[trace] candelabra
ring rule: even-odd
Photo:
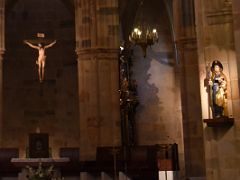
[[[137,86],[136,81],[131,78],[130,65],[131,67],[131,52],[130,48],[125,46],[126,47],[122,47],[122,49],[120,52],[120,60],[119,64],[120,78],[120,91],[119,89],[120,95],[120,100],[121,120],[122,142],[123,146],[131,146],[135,145],[135,116],[136,108],[138,104],[137,93]]]
[[[130,36],[129,37],[129,41],[133,43],[134,45],[138,45],[142,48],[144,55],[144,57],[146,57],[146,53],[147,47],[152,45],[157,42],[158,42],[158,34],[156,28],[153,28],[151,31],[149,28],[145,28],[135,27],[132,32]]]
[[[152,22],[148,14],[150,13],[148,12],[146,12],[146,6],[142,3],[145,1],[141,0],[140,5],[136,13],[133,29],[130,35],[129,36],[129,40],[132,44],[137,45],[138,45],[142,48],[144,55],[145,58],[146,56],[147,47],[152,45],[157,42],[158,42],[158,34],[157,30],[153,24],[156,24]]]

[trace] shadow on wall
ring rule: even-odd
[[[170,46],[159,43],[147,48],[147,55],[144,59],[142,49],[138,46],[134,46],[133,69],[132,67],[133,73],[133,79],[136,79],[138,86],[138,92],[139,96],[140,104],[138,108],[138,112],[140,112],[141,116],[145,114],[143,119],[151,119],[151,121],[158,121],[160,116],[156,116],[156,113],[161,114],[164,108],[164,104],[159,96],[161,90],[163,92],[162,86],[168,87],[168,90],[172,92],[174,87],[171,87],[172,81],[169,85],[167,82],[163,83],[168,79],[161,79],[168,75],[165,75],[171,73],[174,75],[173,69],[175,64],[174,59],[174,53]],[[151,79],[158,79],[158,82],[153,82],[155,81]],[[152,72],[150,71],[154,71],[154,75]],[[157,75],[158,77],[153,77]],[[169,78],[169,80],[174,77]],[[148,109],[151,108],[151,110]]]
[[[151,53],[148,48],[148,50],[146,58],[143,57],[142,49],[141,48],[136,46],[134,49],[133,66],[133,79],[136,79],[138,86],[138,95],[140,102],[142,102],[137,109],[137,111],[142,113],[137,113],[137,119],[139,119],[138,116],[139,114],[146,116],[145,118],[143,117],[140,119],[151,119],[151,121],[156,121],[159,119],[155,116],[154,112],[161,111],[161,107],[158,106],[162,104],[159,99],[157,95],[159,90],[154,84],[149,84],[148,82],[152,75],[148,73],[148,72],[151,67],[151,63],[152,57],[150,59]],[[151,107],[151,111],[147,110],[148,108],[146,107]]]
[[[154,46],[148,48],[148,59],[154,59],[160,63],[166,65],[173,67],[175,66],[175,61],[174,52],[172,51],[165,51],[167,52],[161,51],[161,46],[159,44],[155,44]]]

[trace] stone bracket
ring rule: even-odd
[[[206,123],[207,123],[207,126],[210,127],[229,127],[233,126],[234,122],[234,118],[224,117],[219,117],[221,118],[207,119],[202,120]]]

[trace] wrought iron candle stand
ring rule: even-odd
[[[134,146],[136,143],[136,138],[135,119],[136,109],[138,105],[137,92],[137,85],[136,81],[132,79],[131,75],[132,75],[131,69],[132,63],[132,50],[128,47],[124,46],[120,51],[119,65],[120,79],[120,91],[119,89],[120,97],[120,105],[121,115],[122,145],[125,146]]]

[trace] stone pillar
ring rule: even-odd
[[[76,50],[78,57],[78,73],[79,95],[79,109],[80,115],[79,119],[80,125],[80,160],[90,160],[95,159],[97,146],[115,146],[120,144],[120,128],[119,124],[120,119],[119,104],[119,95],[118,91],[119,87],[118,57],[119,51],[119,35],[118,4],[117,0],[102,1],[90,0],[76,0],[76,34],[77,46]]]
[[[2,138],[3,114],[3,67],[2,69],[3,63],[3,56],[5,49],[5,32],[4,34],[5,26],[5,0],[0,0],[0,148],[2,145]]]
[[[202,121],[201,114],[200,91],[199,83],[198,64],[197,42],[196,40],[194,10],[194,0],[182,0],[180,1],[175,1],[173,7],[174,17],[173,21],[174,21],[175,32],[177,44],[178,51],[179,63],[178,67],[181,75],[180,79],[181,87],[182,106],[183,120],[184,147],[185,165],[185,176],[190,178],[191,177],[201,177],[205,176],[205,162],[204,157],[203,134]],[[181,169],[184,167],[180,167]]]
[[[1,52],[0,50],[0,148],[2,145],[2,139],[3,123],[3,51]]]
[[[234,0],[232,1],[233,13],[233,27],[235,47],[236,59],[237,68],[237,72],[235,78],[235,82],[233,83],[233,87],[235,86],[238,91],[233,91],[233,112],[235,117],[234,118],[239,121],[240,119],[240,111],[239,113],[240,105],[240,97],[239,93],[240,93],[239,87],[240,83],[240,18],[240,9],[238,8],[240,5],[240,1],[236,0]]]

